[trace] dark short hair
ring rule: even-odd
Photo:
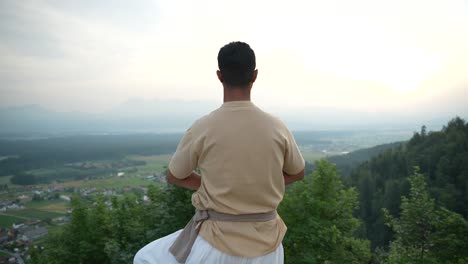
[[[236,41],[238,42],[232,42],[222,47],[219,51],[217,59],[218,59],[218,66],[223,78],[223,83],[232,86],[243,86],[247,85],[251,82],[256,66],[256,61],[254,52],[247,43]]]

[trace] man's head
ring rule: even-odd
[[[220,49],[217,57],[219,70],[217,72],[218,77],[225,87],[230,88],[244,88],[251,87],[252,83],[256,80],[257,75],[255,54],[248,44],[243,42],[231,42]]]

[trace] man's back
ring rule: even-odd
[[[253,214],[274,211],[282,200],[285,188],[283,172],[295,174],[301,171],[304,167],[304,162],[290,132],[282,122],[261,110],[249,101],[234,101],[224,103],[221,107],[210,114],[198,120],[187,132],[180,144],[169,166],[170,171],[177,175],[185,175],[197,167],[201,170],[201,187],[192,195],[192,203],[198,210],[205,210],[210,209],[219,212],[231,214]],[[253,257],[263,255],[272,251],[280,244],[286,230],[285,225],[279,217],[274,220],[266,222],[239,223],[207,221],[201,226],[200,235],[217,248],[231,255],[249,256]]]

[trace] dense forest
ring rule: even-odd
[[[67,163],[83,161],[116,159],[121,158],[126,155],[136,154],[145,155],[150,155],[165,154],[174,152],[182,134],[142,134],[138,135],[96,135],[74,136],[50,138],[33,140],[0,140],[0,156],[10,156],[12,157],[0,160],[0,176],[12,175],[30,170],[42,168],[49,168]]]
[[[399,147],[403,142],[395,142],[391,143],[379,145],[369,148],[360,149],[347,154],[328,157],[327,160],[337,165],[337,167],[342,176],[346,177],[352,172],[360,165],[364,162],[369,160],[374,157],[387,150]]]
[[[402,195],[407,195],[410,189],[409,182],[405,179],[412,174],[415,166],[419,166],[421,174],[425,175],[431,197],[435,198],[436,202],[444,207],[461,215],[466,218],[468,214],[468,124],[460,118],[454,118],[439,132],[426,132],[425,126],[407,142],[388,149],[357,167],[350,175],[343,180],[350,186],[355,186],[360,194],[359,199],[360,206],[358,215],[364,222],[361,235],[371,240],[373,248],[387,246],[394,234],[384,224],[385,220],[380,208],[387,208],[391,215],[398,216],[400,208]]]

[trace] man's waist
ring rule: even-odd
[[[218,221],[231,222],[264,222],[272,220],[276,218],[277,214],[276,210],[271,211],[267,212],[258,213],[238,214],[232,214],[220,212],[211,209],[205,210],[201,210],[197,209],[194,217],[195,221],[206,220]]]
[[[175,241],[170,247],[170,251],[180,263],[185,263],[186,260],[191,251],[192,247],[204,221],[208,220],[212,220],[226,222],[266,222],[275,219],[277,215],[276,210],[264,213],[244,214],[237,214],[237,215],[218,212],[211,210],[202,210],[196,209],[195,214]]]

